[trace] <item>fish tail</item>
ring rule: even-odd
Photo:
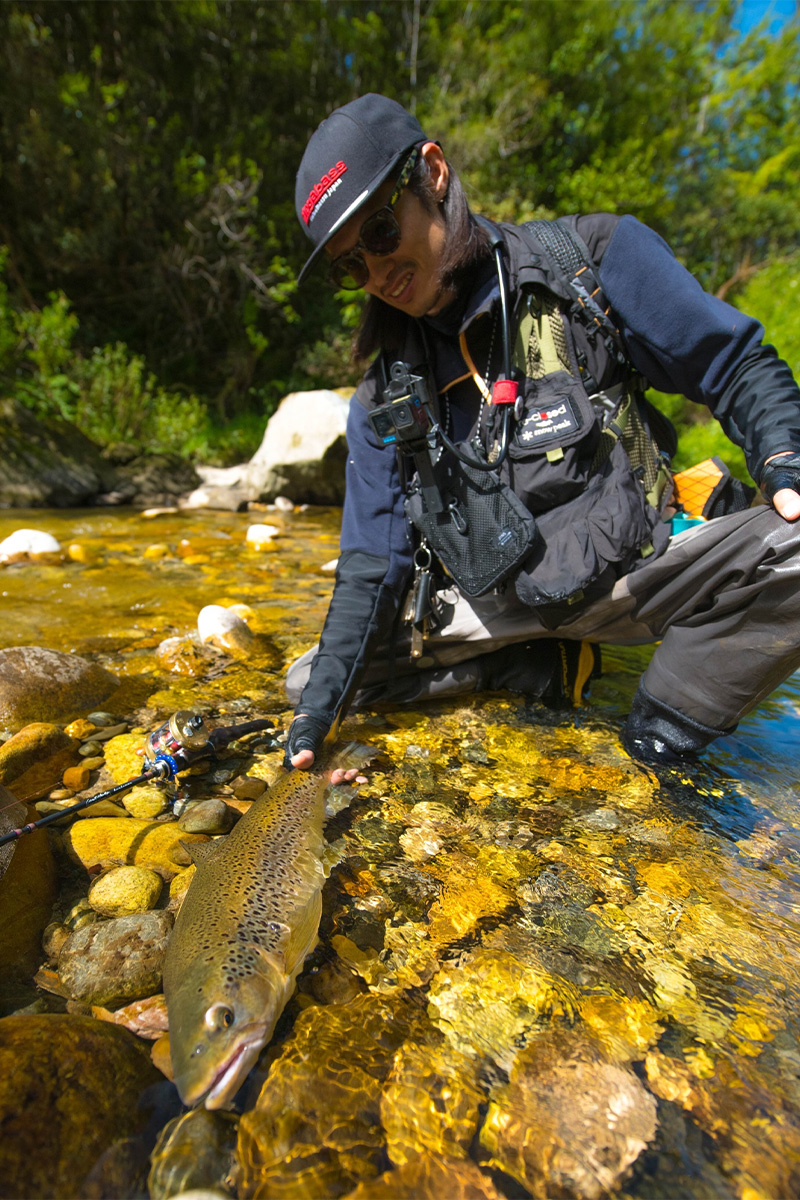
[[[352,741],[333,753],[330,760],[330,766],[334,769],[338,768],[344,770],[357,769],[367,765],[379,753],[375,747],[356,741]]]

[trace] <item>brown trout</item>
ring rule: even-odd
[[[175,1081],[184,1104],[220,1108],[232,1100],[267,1042],[291,994],[306,956],[316,946],[321,910],[321,893],[326,874],[323,866],[325,803],[332,768],[361,768],[376,752],[368,747],[355,743],[320,759],[311,771],[288,771],[248,810],[225,839],[191,846],[197,868],[179,912],[167,950],[163,976],[169,1019],[170,1052]]]

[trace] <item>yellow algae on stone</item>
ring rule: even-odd
[[[125,819],[101,817],[95,819],[77,822],[62,834],[68,853],[89,869],[100,863],[146,866],[169,878],[186,864],[186,852],[180,844],[203,843],[209,840],[205,835],[184,833],[174,821],[163,823],[143,821],[132,817]]]
[[[82,741],[89,739],[98,729],[97,725],[85,718],[79,718],[64,727],[64,731],[68,736],[76,739]]]
[[[381,1098],[380,1111],[389,1157],[396,1167],[411,1162],[424,1152],[460,1159],[465,1159],[480,1122],[480,1110],[485,1098],[479,1086],[475,1061],[445,1045],[435,1046],[406,1042],[396,1053],[392,1069]]]
[[[637,874],[642,885],[657,893],[661,893],[670,898],[685,899],[689,896],[695,885],[687,875],[687,870],[692,870],[690,865],[684,866],[673,862],[657,863],[641,863],[637,868]]]
[[[639,1060],[647,1050],[656,1043],[664,1028],[658,1013],[650,1003],[640,998],[593,994],[583,998],[580,1003],[581,1016],[610,1058],[619,1062]]]
[[[196,871],[195,863],[177,872],[168,884],[168,901],[166,906],[170,911],[177,912],[185,897]]]
[[[540,1026],[554,1017],[563,1017],[572,1022],[579,1010],[579,995],[574,985],[537,965],[522,961],[506,950],[478,948],[459,965],[443,966],[431,983],[428,996],[430,1018],[457,1049],[468,1055],[488,1055],[504,1068],[509,1069],[520,1047],[535,1035]]]
[[[105,745],[105,758],[106,766],[115,784],[123,783],[142,774],[144,767],[144,757],[136,752],[143,751],[147,734],[143,732],[128,732],[109,739]]]
[[[133,788],[122,795],[122,803],[127,812],[132,816],[143,820],[150,820],[160,815],[168,807],[168,798],[167,793],[155,786],[141,786]]]
[[[461,937],[473,930],[482,918],[504,912],[515,900],[513,891],[495,883],[487,873],[481,871],[474,860],[458,854],[444,854],[421,869],[437,880],[442,884],[438,896],[428,910],[429,935],[433,944],[445,944]]]
[[[123,866],[112,869],[91,884],[88,895],[90,906],[103,917],[119,917],[147,911],[155,907],[160,897],[163,885],[162,877],[148,868],[133,866]]]
[[[163,543],[155,543],[146,547],[143,552],[142,557],[148,560],[160,560],[169,556],[171,552],[169,546]]]

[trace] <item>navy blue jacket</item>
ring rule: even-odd
[[[765,331],[758,322],[704,291],[696,279],[679,263],[663,239],[633,217],[595,214],[575,219],[575,227],[588,246],[599,269],[597,276],[632,363],[654,389],[667,393],[680,393],[710,409],[732,442],[743,447],[751,475],[758,483],[767,457],[784,450],[800,451],[800,391],[787,365],[762,340]],[[373,364],[353,397],[349,414],[347,480],[340,549],[388,558],[385,582],[393,591],[401,591],[410,575],[412,550],[394,447],[380,444],[368,424],[367,411],[380,401],[379,372]],[[489,264],[467,298],[455,302],[461,313],[456,325],[447,328],[447,316],[424,321],[438,391],[446,398],[451,437],[465,438],[476,420],[480,399],[458,346],[458,333],[465,332],[474,362],[483,368],[493,305],[500,300],[493,266]],[[513,226],[501,226],[508,246],[511,292],[531,275],[525,266],[530,253]]]

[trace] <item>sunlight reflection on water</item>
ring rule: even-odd
[[[710,751],[698,772],[657,781],[628,760],[618,743],[619,729],[651,649],[611,647],[586,709],[557,716],[510,698],[482,698],[410,712],[352,718],[347,727],[383,751],[361,801],[329,827],[340,858],[326,886],[320,949],[309,963],[271,1051],[269,1086],[241,1120],[237,1195],[345,1195],[362,1183],[367,1197],[400,1195],[398,1180],[413,1177],[416,1196],[455,1194],[622,1196],[683,1200],[686,1196],[790,1199],[800,1181],[800,826],[796,794],[800,744],[800,681],[797,674]],[[314,641],[324,618],[333,577],[321,568],[336,556],[339,512],[324,509],[273,518],[282,530],[271,552],[255,553],[245,543],[246,528],[264,514],[169,513],[150,520],[130,511],[0,512],[0,540],[17,528],[37,528],[93,551],[86,562],[0,567],[0,646],[37,645],[84,654],[121,674],[152,676],[155,711],[197,702],[224,712],[244,703],[286,716],[279,670],[260,680],[247,665],[232,664],[225,680],[176,680],[158,671],[153,654],[160,640],[193,631],[200,607],[221,601],[248,603],[285,664]],[[310,1144],[292,1169],[285,1161],[302,1128]],[[166,547],[162,557],[144,555],[154,544]]]

